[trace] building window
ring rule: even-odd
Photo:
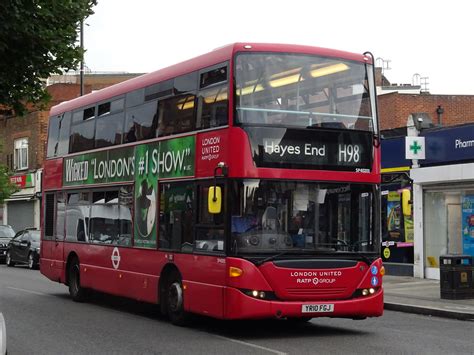
[[[14,141],[14,166],[16,170],[28,169],[28,138],[22,138]]]

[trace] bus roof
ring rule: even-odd
[[[308,46],[283,44],[253,43],[233,43],[216,49],[210,52],[174,65],[119,83],[103,89],[77,98],[69,101],[63,102],[51,108],[50,115],[52,116],[84,107],[119,96],[131,91],[182,75],[226,61],[230,60],[235,53],[244,51],[253,52],[277,52],[311,54],[333,57],[362,62],[372,63],[372,58],[368,58],[362,54],[358,54],[324,48]]]

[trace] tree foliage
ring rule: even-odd
[[[2,205],[5,199],[9,198],[10,195],[17,190],[17,188],[15,184],[11,183],[10,178],[11,173],[10,175],[9,169],[5,166],[1,164],[0,165],[0,205]],[[0,141],[0,155],[2,152],[2,146]]]
[[[17,190],[16,186],[10,182],[10,175],[7,167],[3,165],[0,164],[0,205],[2,205],[5,199],[9,197],[11,194]]]
[[[0,5],[0,104],[14,109],[17,114],[25,113],[25,103],[41,103],[49,98],[42,81],[54,73],[61,74],[63,70],[75,69],[83,56],[83,52],[77,39],[80,22],[93,13],[92,8],[98,0],[1,0]]]

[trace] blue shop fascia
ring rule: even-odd
[[[474,123],[455,126],[431,128],[419,131],[419,136],[424,138],[425,159],[421,159],[416,162],[406,159],[405,144],[406,136],[400,136],[382,140],[382,256],[389,275],[408,275],[422,278],[439,279],[439,256],[449,254],[461,254],[474,256]],[[403,213],[402,204],[402,190],[411,190],[412,209],[410,214]]]

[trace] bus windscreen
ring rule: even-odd
[[[376,125],[371,103],[371,96],[369,88],[370,66],[364,63],[317,56],[276,53],[250,53],[237,55],[235,69],[236,87],[235,91],[236,105],[236,123],[240,124],[267,125],[298,128],[311,128],[315,127],[360,130],[374,132]]]
[[[230,209],[232,210],[231,241],[233,252],[238,255],[275,253],[281,251],[298,254],[328,254],[341,252],[350,253],[373,253],[379,250],[375,229],[375,213],[376,204],[374,185],[339,183],[318,183],[287,181],[276,181],[249,179],[234,181]]]

